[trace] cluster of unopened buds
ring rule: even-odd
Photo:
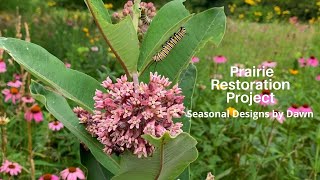
[[[138,34],[142,36],[147,30],[153,18],[156,14],[156,8],[152,2],[147,3],[145,2],[141,2],[140,5],[141,13],[141,17],[139,21],[139,23]],[[115,12],[113,15],[113,16],[116,20],[120,20],[129,15],[132,17],[133,15],[133,5],[134,5],[132,1],[128,1],[124,6],[123,10],[120,12]]]
[[[139,157],[145,156],[149,156],[154,152],[154,147],[141,137],[145,134],[156,137],[160,137],[167,132],[172,136],[176,136],[182,132],[182,123],[173,121],[173,118],[180,118],[184,113],[184,108],[183,101],[184,97],[180,88],[176,85],[169,89],[171,83],[168,78],[155,74],[150,73],[150,82],[146,84],[142,82],[137,84],[128,81],[125,75],[117,79],[115,83],[108,77],[101,85],[108,91],[106,93],[97,89],[94,97],[95,103],[95,109],[93,115],[79,107],[73,109],[79,118],[80,122],[86,125],[86,129],[92,136],[96,137],[104,146],[104,151],[109,154],[114,153],[119,154],[127,150],[131,151]]]

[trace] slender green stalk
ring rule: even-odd
[[[319,158],[320,149],[320,145],[318,142],[317,146],[315,159],[315,163],[314,167],[315,165],[314,170],[315,168],[314,176],[314,180],[317,180],[317,173],[318,175],[320,165],[318,163],[320,162],[318,161],[320,157]]]
[[[35,180],[35,167],[33,158],[33,154],[32,139],[32,129],[31,122],[27,122],[27,127],[28,143],[28,149],[29,155],[30,171],[31,179],[34,180]]]
[[[138,32],[138,28],[139,20],[141,15],[140,4],[141,0],[134,0],[133,13],[133,21],[134,27],[136,31],[137,32]]]
[[[273,135],[273,131],[275,127],[275,124],[276,120],[273,120],[271,130],[268,136],[267,144],[264,151],[263,156],[261,160],[261,161],[257,167],[256,175],[258,175],[259,172],[262,166],[263,161],[266,156],[268,153],[269,148],[272,141]]]
[[[5,126],[1,126],[1,144],[2,156],[2,160],[4,161],[6,160],[6,156],[7,148],[6,150],[7,140],[7,133],[6,128]]]

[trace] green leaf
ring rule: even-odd
[[[232,168],[230,168],[226,170],[221,173],[214,178],[217,180],[218,180],[228,175],[232,172]]]
[[[103,180],[112,179],[110,178],[114,175],[111,173],[100,164],[94,157],[90,151],[91,150],[86,150],[81,144],[80,150],[81,164],[85,166],[87,169],[88,170],[87,179],[94,179],[92,180],[98,179]]]
[[[192,109],[192,99],[196,82],[197,76],[197,71],[196,67],[192,64],[189,64],[188,68],[181,73],[179,80],[179,86],[182,90],[183,95],[185,96],[184,101],[184,106],[186,107],[186,111],[189,111],[187,110]],[[183,123],[183,127],[182,128],[184,132],[186,132],[190,133],[191,125],[191,118],[184,116],[180,119],[175,120]],[[179,179],[186,180],[190,179],[190,167],[189,167],[184,170],[184,172],[177,178]]]
[[[188,68],[184,70],[181,74],[179,78],[179,86],[182,90],[183,95],[185,96],[184,101],[184,105],[187,111],[192,109],[192,99],[196,82],[197,75],[197,71],[196,67],[192,64],[189,64]],[[180,119],[175,119],[183,123],[183,127],[182,128],[184,132],[190,132],[191,122],[191,118],[189,118],[185,116],[184,116]]]
[[[33,81],[30,86],[30,90],[33,97],[37,100],[44,104],[47,110],[57,119],[63,123],[65,127],[69,129],[72,134],[73,134],[82,142],[89,148],[95,158],[106,168],[112,173],[115,174],[119,172],[120,167],[115,157],[112,157],[103,152],[103,145],[94,138],[87,132],[82,124],[79,124],[79,121],[77,117],[73,112],[67,102],[65,98],[58,94],[50,90],[45,89],[43,86]]]
[[[103,37],[117,58],[121,64],[127,75],[129,75],[137,71],[137,65],[139,54],[139,43],[137,33],[134,27],[133,22],[130,16],[128,16],[123,20],[117,24],[111,24],[110,17],[107,12],[105,8],[102,0],[84,0],[93,17]]]
[[[171,80],[177,80],[182,70],[186,68],[192,57],[210,40],[218,46],[224,36],[226,24],[226,17],[223,8],[212,8],[196,15],[191,18],[184,26],[187,32],[180,42],[174,47],[165,59],[160,62],[151,64],[148,69],[144,71],[141,78],[143,79],[149,75],[149,72],[155,70],[155,66],[158,73],[167,77]]]
[[[12,58],[25,69],[43,82],[47,84],[56,89],[63,95],[68,98],[90,111],[92,111],[94,104],[93,97],[96,89],[98,89],[105,92],[100,83],[93,78],[83,73],[70,69],[66,68],[64,64],[60,60],[38,45],[17,39],[11,38],[0,38],[0,48],[2,48],[9,53]]]
[[[197,143],[196,140],[186,133],[182,133],[176,137],[171,137],[167,132],[160,138],[156,138],[149,135],[143,135],[143,138],[156,147],[154,154],[150,157],[146,158],[139,158],[131,153],[127,153],[123,155],[120,163],[121,167],[120,173],[115,176],[113,180],[141,179],[145,179],[149,180],[153,179],[162,180],[174,179],[180,175],[183,171],[191,162],[195,161],[198,155],[197,149],[195,147]]]
[[[157,13],[149,27],[148,30],[143,39],[144,39],[142,43],[138,65],[138,69],[142,72],[148,65],[152,61],[152,57],[161,49],[161,45],[165,43],[172,35],[192,17],[188,11],[183,4],[184,0],[175,0],[168,3],[161,8]]]

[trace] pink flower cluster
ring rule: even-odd
[[[115,12],[113,15],[114,18],[118,20],[120,20],[129,15],[132,17],[133,15],[133,1],[131,1],[129,0],[124,6],[124,8],[121,13]],[[152,2],[147,3],[145,2],[141,2],[140,5],[141,10],[145,12],[145,16],[151,21],[156,14],[156,8]],[[144,34],[147,30],[149,26],[149,24],[142,21],[144,20],[140,19],[139,22],[139,26],[138,33],[140,34]]]
[[[312,56],[308,59],[306,59],[302,57],[298,60],[300,67],[310,66],[313,67],[317,67],[319,66],[319,62],[317,58],[313,56]]]
[[[168,78],[163,77],[157,74],[150,73],[150,80],[149,84],[141,83],[135,86],[133,82],[128,82],[125,75],[118,79],[114,84],[109,77],[101,85],[109,91],[107,93],[97,90],[94,97],[95,103],[95,109],[94,114],[90,114],[81,108],[75,108],[74,112],[78,115],[80,122],[85,124],[87,131],[97,138],[104,146],[104,151],[109,154],[114,153],[120,154],[127,149],[131,151],[139,157],[151,155],[153,153],[154,147],[140,136],[144,134],[148,134],[157,137],[161,137],[165,132],[169,132],[171,136],[175,136],[182,132],[182,122],[173,123],[173,118],[180,118],[184,113],[184,109],[182,92],[178,85],[174,85],[171,89],[168,89],[171,83]]]

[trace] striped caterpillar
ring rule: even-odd
[[[181,39],[185,36],[186,32],[186,29],[183,27],[181,27],[179,31],[175,33],[174,34],[174,35],[170,37],[168,41],[163,45],[161,51],[160,51],[155,55],[153,57],[153,61],[157,62],[161,61],[168,56],[169,52],[174,48],[177,43],[181,41]]]

